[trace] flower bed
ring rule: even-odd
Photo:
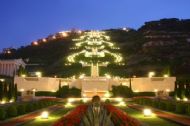
[[[80,105],[77,107],[67,115],[62,118],[57,122],[52,126],[75,126],[79,125],[82,118],[88,107],[88,105]]]
[[[111,113],[111,120],[113,121],[114,125],[119,126],[141,126],[141,124],[135,119],[129,116],[121,110],[111,105],[105,105],[105,110],[106,108],[108,112]]]
[[[123,111],[111,105],[104,105],[105,109],[110,113],[107,114],[111,113],[111,119],[113,122],[115,126],[141,126],[139,122],[133,118],[124,113]],[[88,105],[81,105],[77,107],[67,115],[63,117],[52,126],[79,126],[82,119],[86,112],[87,111]]]

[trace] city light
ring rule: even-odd
[[[39,45],[37,41],[35,41],[31,43],[33,44],[31,45],[35,45],[35,46]]]

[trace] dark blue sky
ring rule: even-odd
[[[22,45],[30,44],[30,42],[40,38],[45,37],[49,34],[64,30],[67,30],[72,28],[85,29],[103,29],[110,28],[127,27],[138,28],[143,25],[145,21],[156,20],[163,18],[181,18],[185,19],[190,18],[190,0],[0,0],[0,49],[7,47],[18,47]]]

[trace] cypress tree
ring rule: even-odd
[[[17,99],[18,89],[17,88],[17,84],[15,82],[14,88],[14,93],[13,91],[14,94],[14,98],[16,102]]]
[[[7,98],[7,92],[8,94],[7,89],[7,83],[4,83],[3,88],[3,98],[7,100],[8,96]]]
[[[0,80],[0,100],[2,100],[3,96],[3,84]]]
[[[13,95],[13,84],[11,83],[9,83],[8,88],[9,86],[8,91],[8,96],[9,100],[12,99]]]
[[[59,79],[59,86],[57,91],[56,94],[57,97],[60,97],[61,93],[61,81]]]

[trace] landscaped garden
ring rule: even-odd
[[[161,102],[158,103],[159,109],[160,110],[155,111],[155,107],[150,104],[151,102],[153,105],[152,99],[146,98],[135,98],[134,100],[121,98],[107,98],[101,99],[101,103],[99,97],[97,98],[93,98],[92,100],[88,98],[79,98],[57,99],[58,98],[45,99],[38,101],[32,102],[18,103],[14,103],[10,105],[5,106],[0,109],[1,114],[1,119],[0,124],[3,126],[12,126],[16,125],[29,126],[73,126],[145,126],[143,125],[152,126],[158,126],[162,125],[167,126],[179,126],[183,125],[178,122],[178,123],[170,118],[160,117],[159,112],[157,115],[157,111],[163,111],[168,110],[161,107],[165,106],[167,109],[169,105],[166,102],[166,105]],[[188,112],[186,116],[177,114],[174,113],[180,110],[187,110],[188,107],[184,107],[179,108],[177,104],[182,104],[182,101],[176,104],[175,111],[166,112],[165,115],[172,114],[189,119]],[[151,113],[144,112],[144,108],[152,110]],[[190,103],[183,103],[190,107]],[[175,108],[170,106],[169,108]]]

